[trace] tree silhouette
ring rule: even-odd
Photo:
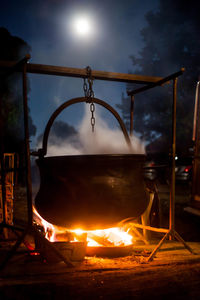
[[[155,12],[149,12],[146,16],[147,26],[140,31],[144,42],[144,46],[141,50],[138,56],[131,56],[132,63],[135,69],[134,73],[155,76],[167,76],[185,66],[186,72],[178,79],[177,129],[177,152],[186,153],[188,149],[192,144],[192,136],[193,116],[195,92],[196,83],[199,79],[200,67],[199,51],[200,47],[199,31],[200,25],[199,13],[200,9],[200,2],[193,0],[189,1],[183,0],[160,0],[159,10]],[[135,131],[139,133],[142,138],[150,142],[160,139],[162,140],[164,149],[157,143],[158,150],[169,150],[171,134],[171,114],[172,88],[169,84],[162,87],[158,87],[135,96],[135,106],[134,127]],[[130,104],[126,97],[122,96],[122,102],[118,107],[121,111],[128,126],[128,112]],[[128,88],[134,88],[129,85]]]
[[[4,152],[18,152],[23,146],[24,129],[23,120],[23,107],[22,84],[22,77],[21,73],[14,72],[10,77],[5,78],[4,74],[5,72],[1,70],[0,77],[1,75],[0,88],[1,114],[1,132],[3,144]],[[7,29],[0,27],[0,40],[1,44],[0,51],[0,60],[9,61],[18,61],[23,58],[26,54],[30,52],[30,46],[24,41],[20,38],[13,36],[9,33]],[[29,126],[30,136],[35,135],[36,132],[36,128],[32,121],[32,120],[29,114]]]

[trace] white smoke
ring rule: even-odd
[[[118,128],[111,129],[95,110],[95,128],[93,133],[92,130],[90,121],[91,117],[91,113],[86,106],[85,114],[83,119],[78,129],[78,133],[75,137],[78,139],[78,143],[70,143],[70,139],[68,140],[59,140],[59,144],[52,144],[48,143],[47,151],[47,156],[71,155],[94,154],[145,154],[145,147],[144,143],[139,140],[136,136],[132,136],[131,138],[132,147],[130,148],[127,143],[123,134],[122,130]]]

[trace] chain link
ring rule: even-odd
[[[89,66],[86,68],[87,74],[87,81],[86,83],[86,78],[84,78],[83,88],[85,96],[85,98],[88,100],[85,102],[90,103],[91,119],[92,132],[94,132],[95,123],[95,119],[94,115],[95,107],[93,100],[94,96],[93,85],[93,80],[91,72],[91,68]]]
[[[84,81],[83,88],[86,99],[88,96],[88,89],[86,81],[86,78],[84,78]]]
[[[90,104],[91,118],[92,133],[93,131],[94,133],[95,119],[94,115],[95,107],[95,106],[93,102]]]

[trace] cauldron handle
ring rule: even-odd
[[[70,100],[67,101],[57,108],[51,116],[46,126],[43,137],[43,141],[42,148],[38,150],[38,152],[32,154],[40,157],[44,157],[47,153],[47,145],[49,133],[52,125],[57,116],[66,108],[73,104],[81,103],[83,102],[87,103],[87,98],[83,97],[78,97],[80,98],[74,98]],[[118,122],[121,128],[128,146],[131,148],[132,147],[130,138],[127,131],[124,123],[121,118],[117,112],[114,108],[104,101],[97,98],[93,98],[93,102],[100,105],[104,107],[108,110],[114,115]]]

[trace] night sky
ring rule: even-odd
[[[89,65],[93,69],[106,71],[127,73],[134,70],[130,59],[130,55],[138,55],[143,43],[140,35],[140,31],[145,25],[145,14],[150,10],[156,10],[158,7],[158,0],[112,0],[91,1],[71,0],[7,0],[1,1],[0,18],[0,26],[8,29],[11,35],[17,36],[25,40],[31,47],[31,63],[83,68]],[[29,106],[32,119],[37,128],[36,137],[32,138],[32,147],[35,147],[35,142],[38,135],[42,133],[48,119],[55,109],[66,100],[84,95],[83,90],[83,80],[70,78],[42,75],[29,75],[31,91],[29,94]],[[126,93],[126,84],[100,81],[95,81],[94,86],[94,92],[96,97],[109,102],[114,108],[117,103],[120,103],[122,92]],[[83,115],[84,108],[79,106],[75,106],[61,114],[60,119],[64,120],[69,124],[75,126],[79,123]],[[91,33],[84,36],[78,34],[73,26],[74,19],[80,18],[84,15],[91,23]],[[112,120],[108,119],[112,127]]]

